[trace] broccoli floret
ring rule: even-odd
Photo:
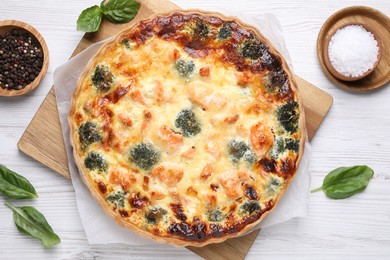
[[[105,159],[99,154],[95,152],[90,152],[84,160],[84,163],[85,167],[91,170],[97,170],[100,172],[104,172],[107,170],[108,166],[108,165]]]
[[[289,150],[297,152],[299,151],[299,140],[297,140],[289,138],[277,137],[275,140],[273,147],[270,149],[269,154],[272,158],[277,159],[284,151]]]
[[[279,178],[272,176],[268,179],[268,180],[266,184],[267,193],[272,196],[275,192],[276,191],[279,189],[282,184],[282,183]]]
[[[127,38],[126,38],[122,40],[122,44],[128,49],[131,49],[130,40]]]
[[[243,57],[255,60],[259,59],[262,55],[262,54],[266,49],[265,45],[259,42],[255,42],[257,41],[254,39],[248,39],[250,40],[245,40],[242,47],[241,54]]]
[[[98,65],[95,69],[95,71],[93,75],[92,76],[92,82],[93,84],[98,90],[103,91],[108,91],[111,87],[113,83],[113,76],[108,66],[104,65]]]
[[[230,155],[234,158],[238,160],[242,158],[248,149],[250,149],[248,145],[244,142],[240,142],[233,140],[231,140],[228,145],[228,150]]]
[[[277,118],[282,127],[288,132],[292,134],[296,132],[297,132],[298,128],[299,116],[299,106],[297,102],[293,101],[289,101],[289,102],[285,104],[278,108],[277,113]]]
[[[140,143],[133,147],[130,151],[130,157],[132,161],[133,162],[140,168],[145,170],[149,170],[151,167],[157,163],[160,157],[160,153],[159,152],[152,144],[148,143]]]
[[[118,192],[114,192],[109,195],[108,195],[106,199],[111,203],[115,205],[115,208],[123,208],[125,205],[125,195],[123,191],[116,191]]]
[[[222,40],[225,40],[231,37],[232,36],[232,32],[231,30],[226,23],[219,29],[218,36],[218,38]]]
[[[276,60],[273,57],[268,51],[264,50],[262,54],[261,59],[262,64],[270,68],[274,67],[275,65]]]
[[[249,163],[253,163],[255,162],[257,157],[254,153],[246,143],[242,141],[231,140],[228,144],[228,151],[231,156],[234,163],[238,163],[241,158],[245,161]]]
[[[98,129],[97,128],[96,124],[89,122],[88,122],[81,124],[81,125],[78,131],[79,135],[79,138],[82,149],[86,148],[91,144],[95,142],[100,142],[102,141],[102,137]]]
[[[183,135],[183,136],[187,137],[194,136],[200,132],[201,131],[201,127],[199,122],[194,112],[190,109],[183,109],[177,116],[175,122],[175,126],[180,129]]]
[[[284,152],[286,148],[285,146],[285,142],[284,138],[280,137],[277,137],[275,140],[273,147],[270,149],[269,154],[272,158],[276,159],[278,158],[280,154]]]
[[[284,71],[283,70],[279,70],[277,71],[272,71],[264,77],[264,81],[266,89],[269,93],[277,93],[275,94],[283,95],[289,92],[290,88],[289,86],[289,82]]]
[[[208,212],[208,220],[214,222],[221,222],[226,216],[227,215],[223,213],[223,212],[218,209],[213,209]]]
[[[286,149],[297,152],[299,151],[299,140],[288,138],[286,138],[285,141],[286,145]]]
[[[145,217],[148,223],[153,225],[159,222],[162,218],[167,212],[166,210],[158,206],[150,206],[149,205],[148,210],[145,214]]]
[[[192,73],[193,73],[195,69],[195,65],[193,61],[191,60],[186,61],[182,59],[176,61],[176,68],[178,72],[181,76],[190,77]]]
[[[256,162],[257,158],[256,154],[251,150],[247,150],[247,151],[244,155],[243,157],[244,161],[245,161],[251,164],[255,162]]]
[[[207,37],[209,33],[209,29],[207,25],[200,21],[199,20],[196,24],[196,26],[194,32],[194,36],[197,37],[203,38]]]
[[[261,210],[261,208],[258,202],[256,201],[246,201],[245,203],[240,206],[240,212],[242,213],[251,214],[257,211]]]

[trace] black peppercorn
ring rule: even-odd
[[[0,36],[0,88],[20,90],[22,89],[33,81],[39,74],[43,65],[43,53],[39,42],[26,31],[18,29],[14,29],[8,33]]]

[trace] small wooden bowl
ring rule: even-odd
[[[346,81],[355,81],[363,78],[367,76],[371,73],[372,73],[379,63],[380,59],[381,59],[382,49],[382,45],[380,40],[374,31],[371,29],[366,25],[358,23],[347,23],[335,29],[334,33],[329,37],[327,38],[325,43],[323,47],[324,49],[324,59],[325,65],[331,74],[335,77],[341,80]],[[332,38],[337,31],[351,25],[356,25],[361,26],[367,31],[373,34],[374,37],[378,44],[379,50],[378,55],[376,61],[373,66],[367,71],[361,75],[360,76],[352,77],[346,76],[338,72],[333,66],[330,60],[329,53],[329,44]]]
[[[0,35],[3,35],[14,29],[24,30],[31,34],[39,43],[41,47],[43,54],[43,64],[40,72],[36,78],[29,84],[20,90],[11,90],[5,89],[0,87],[0,96],[18,96],[23,95],[31,91],[37,87],[43,78],[47,71],[49,60],[49,56],[47,44],[39,32],[33,27],[23,22],[15,20],[4,20],[0,22]]]
[[[374,90],[386,85],[390,80],[390,21],[389,17],[377,10],[366,6],[351,6],[338,11],[329,17],[323,25],[319,32],[317,40],[317,54],[319,62],[324,73],[334,84],[350,91],[358,92]],[[326,59],[329,59],[327,52],[327,47],[331,38],[338,29],[351,24],[357,24],[362,25],[373,34],[378,42],[381,53],[381,57],[378,58],[378,63],[371,73],[367,73],[363,78],[351,81],[339,78],[331,71],[333,67],[326,64]]]

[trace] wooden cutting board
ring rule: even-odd
[[[45,99],[27,128],[18,143],[18,148],[23,152],[47,166],[63,176],[70,179],[68,164],[58,113],[54,89],[52,88]],[[304,105],[306,116],[306,121],[309,140],[311,140],[331,106],[333,102],[333,98],[328,94],[301,78],[297,76],[296,77],[301,97]],[[220,244],[209,245],[201,248],[191,247],[186,247],[205,259],[244,259],[260,230],[257,230],[247,235],[242,237],[230,239]],[[112,36],[130,24],[116,25],[103,21],[99,32],[85,34],[73,53],[72,57],[94,43],[105,39]],[[137,17],[129,24],[135,23],[146,18],[155,13],[160,12],[167,12],[180,8],[166,0],[138,0],[142,5]]]

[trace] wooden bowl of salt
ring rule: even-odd
[[[390,80],[390,18],[385,14],[373,8],[365,6],[351,6],[340,10],[330,16],[325,22],[318,33],[317,44],[317,55],[319,63],[326,77],[336,85],[350,91],[357,92],[370,91],[387,85]],[[344,28],[349,25],[363,25],[366,31],[369,31],[378,43],[379,50],[378,57],[378,63],[374,65],[365,72],[361,72],[359,77],[351,77],[351,75],[343,76],[335,70],[334,66],[338,67],[339,65],[330,66],[328,47],[330,40],[336,33],[340,29]],[[363,66],[369,63],[367,61]],[[363,50],[359,49],[359,53]]]
[[[324,46],[324,61],[326,66],[332,75],[337,78],[344,81],[355,81],[364,78],[374,71],[378,64],[381,57],[382,49],[380,40],[373,31],[367,25],[355,23],[351,23],[338,27],[333,35],[329,37]]]

